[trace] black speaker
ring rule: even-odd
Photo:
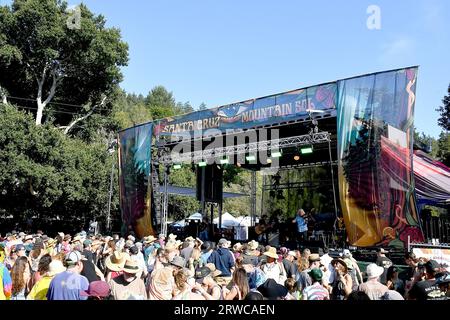
[[[202,200],[202,196],[201,192],[202,188],[202,183],[204,183],[204,197],[206,202],[213,202],[218,203],[222,202],[223,196],[223,169],[219,166],[215,164],[211,165],[208,165],[204,167],[197,167],[196,178],[197,176],[196,194],[198,202]],[[204,178],[202,177],[204,173]]]

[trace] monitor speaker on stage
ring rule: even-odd
[[[206,202],[215,202],[217,203],[222,202],[223,194],[223,168],[215,164],[214,164],[212,165],[208,165],[204,167],[197,167],[197,183],[196,192],[197,200],[201,201],[202,196],[201,195],[202,186],[202,182],[204,182],[204,196]],[[203,172],[205,176],[203,180],[203,178]]]

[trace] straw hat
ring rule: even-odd
[[[258,248],[259,244],[259,243],[253,240],[249,242],[248,241],[247,247],[248,245],[249,250],[256,250]]]
[[[169,236],[169,242],[171,240],[175,240],[177,237],[177,235],[175,235],[171,233],[172,234],[169,234],[168,238]]]
[[[125,253],[118,251],[114,251],[114,253],[106,258],[105,263],[106,266],[109,270],[118,272],[123,270],[123,268],[128,257]]]
[[[331,264],[334,266],[335,263],[339,263],[340,264],[344,267],[345,271],[343,272],[347,273],[348,272],[348,268],[346,262],[343,260],[339,258],[338,258],[331,260]]]
[[[243,245],[239,242],[233,245],[233,249],[234,251],[238,251],[242,249]]]
[[[268,251],[266,251],[263,255],[276,259],[278,259],[279,258],[275,247],[270,247]]]
[[[55,246],[56,244],[56,240],[52,239],[49,239],[46,243],[47,248],[51,248]]]
[[[152,235],[148,236],[143,238],[143,242],[144,244],[148,244],[153,242],[157,240],[157,238],[156,238]]]
[[[63,272],[67,270],[66,269],[63,264],[60,260],[53,260],[49,265],[49,270],[47,273],[48,276],[55,276],[55,275]]]
[[[127,273],[131,274],[135,274],[141,271],[139,266],[137,262],[132,260],[127,260],[124,265],[122,270]]]
[[[72,239],[71,243],[81,242],[82,241],[82,237],[78,235],[76,236]]]
[[[222,272],[221,271],[216,269],[216,267],[214,263],[208,263],[204,266],[208,267],[211,271],[212,275],[212,277],[216,277],[222,274]]]

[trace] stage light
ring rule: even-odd
[[[180,164],[175,164],[173,167],[173,169],[177,170],[182,168],[182,165]]]
[[[299,161],[300,160],[300,156],[299,155],[295,155],[294,158],[295,161]]]
[[[309,154],[313,153],[313,148],[312,146],[308,146],[306,147],[302,147],[300,150],[302,154]]]
[[[282,155],[281,151],[275,151],[271,152],[271,157],[276,158],[278,158],[282,156]]]
[[[202,161],[198,163],[198,166],[200,167],[204,167],[208,164],[207,163],[206,161]]]
[[[220,159],[220,164],[224,165],[225,164],[229,164],[229,159],[226,157],[222,159]]]
[[[267,163],[270,164],[272,163],[272,159],[268,158],[270,159],[267,159]]]
[[[237,167],[241,167],[241,165],[239,162],[237,163],[236,164]]]
[[[250,156],[246,156],[246,160],[250,162],[251,161],[255,161],[256,159],[257,158],[253,155],[248,155]]]

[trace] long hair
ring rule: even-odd
[[[114,240],[110,240],[110,242],[109,240],[107,244],[109,249],[110,247],[112,251],[112,252],[116,251],[116,244]]]
[[[38,265],[38,273],[39,271],[40,275],[43,275],[49,271],[49,267],[51,262],[52,262],[52,256],[51,258],[50,254],[44,254],[40,259]]]
[[[187,277],[183,269],[179,269],[181,270],[175,271],[174,277],[175,283],[177,287],[180,291],[182,291],[186,288],[187,284]]]
[[[12,295],[14,296],[20,293],[26,286],[24,275],[26,268],[30,266],[29,265],[27,257],[22,256],[17,259],[14,264],[11,270],[12,286]]]
[[[308,259],[306,259],[302,257],[303,258],[298,259],[296,263],[297,265],[298,272],[301,272],[309,268],[309,263]]]
[[[238,268],[234,271],[232,279],[234,284],[238,287],[241,293],[241,297],[243,300],[249,291],[249,286],[248,281],[247,274],[244,268]]]

